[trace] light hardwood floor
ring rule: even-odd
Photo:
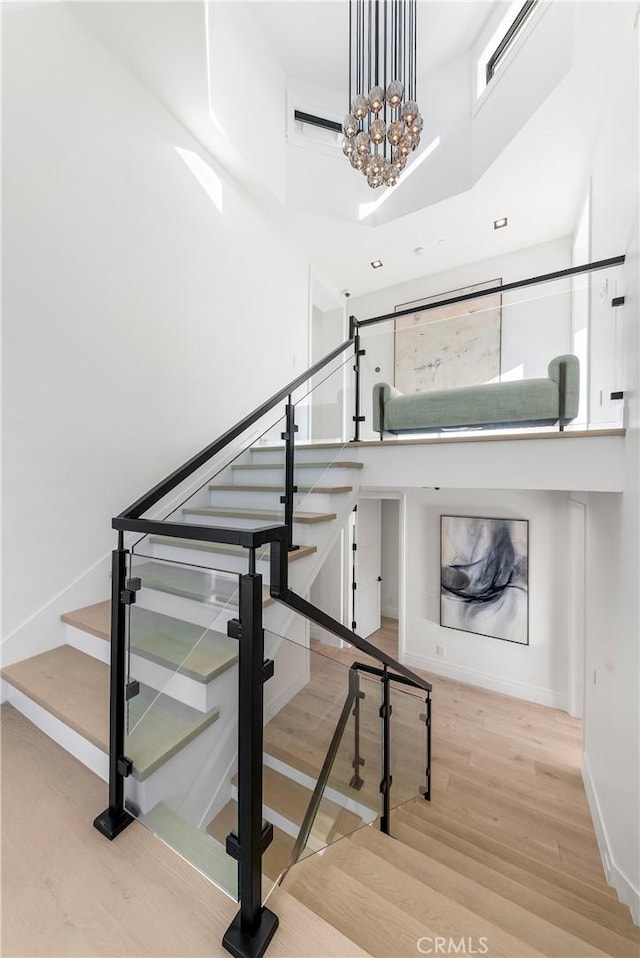
[[[415,797],[424,778],[424,705],[419,695],[394,696],[394,762],[392,838],[382,835],[374,824],[357,830],[291,868],[269,902],[282,921],[269,955],[325,958],[369,954],[385,958],[419,954],[418,940],[443,936],[477,949],[486,939],[489,956],[575,958],[610,955],[632,958],[640,953],[640,935],[603,874],[580,775],[581,724],[562,712],[428,675],[434,686],[432,803]],[[3,805],[2,810],[2,954],[6,956],[152,956],[224,955],[220,940],[237,906],[137,822],[110,846],[91,826],[93,816],[106,805],[106,785],[8,706],[2,708]],[[310,682],[265,728],[267,754],[312,776],[319,771],[345,696],[353,653],[315,643]],[[379,687],[363,678],[362,728],[363,786],[356,799],[373,810],[379,808],[380,754]],[[335,791],[348,791],[353,753],[353,724],[349,724],[330,782]],[[388,620],[373,641],[393,655],[398,652],[395,625]],[[323,808],[325,834],[344,835],[344,828],[331,829],[331,807]],[[285,860],[290,843],[278,853],[277,871]]]
[[[394,700],[394,777],[392,791],[391,840],[371,825],[291,868],[281,885],[376,956],[416,955],[416,940],[422,936],[473,940],[488,939],[489,955],[540,955],[573,958],[590,955],[637,956],[640,952],[640,935],[627,910],[606,883],[581,778],[581,723],[563,712],[423,673],[433,684],[433,741],[432,802],[413,797],[419,788],[424,730],[419,726],[420,699],[398,694]],[[355,653],[316,643],[310,683],[266,728],[267,750],[312,774],[316,774],[338,703],[322,692],[329,672],[351,664]],[[371,706],[364,714],[365,784],[357,797],[379,808],[379,718]],[[383,620],[383,627],[370,641],[397,657],[397,628],[393,620]],[[352,750],[339,757],[336,776],[346,793]],[[369,685],[367,692],[377,706],[380,691]]]
[[[12,708],[6,704],[2,708],[2,955],[6,958],[37,955],[43,958],[135,956],[229,956],[221,947],[221,938],[238,906],[141,825],[135,822],[111,845],[90,824],[107,803],[106,785]],[[366,953],[284,891],[277,888],[270,901],[279,918],[281,924],[268,954],[285,958],[314,958],[360,956]]]

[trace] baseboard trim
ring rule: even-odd
[[[441,660],[413,653],[407,653],[404,658],[404,664],[418,668],[454,680],[553,708],[566,710],[566,694],[552,690],[505,678],[481,671],[444,663]]]
[[[621,869],[617,865],[612,852],[589,764],[587,754],[583,752],[582,776],[586,795],[603,864],[605,875],[609,884],[615,889],[621,902],[627,905],[631,912],[634,923],[640,926],[640,889],[636,888]]]
[[[399,620],[399,611],[397,607],[385,606],[381,608],[381,616]]]

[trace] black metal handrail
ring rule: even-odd
[[[478,292],[466,293],[448,297],[417,307],[411,307],[383,314],[363,320],[354,320],[356,329],[399,318],[419,312],[427,311],[471,300],[484,298],[491,295],[542,284],[561,279],[622,265],[625,261],[625,256],[621,255],[586,264],[499,285]]]
[[[279,403],[285,399],[304,383],[354,344],[354,340],[350,338],[337,347],[316,363],[285,386],[214,441],[158,483],[116,517],[122,519],[139,518],[152,507],[232,442]]]
[[[359,772],[364,760],[360,758],[359,702],[364,695],[360,688],[359,673],[363,672],[379,678],[383,684],[383,702],[379,714],[383,723],[382,748],[383,766],[380,790],[383,797],[383,806],[380,821],[380,829],[388,835],[390,826],[391,750],[390,722],[392,713],[389,684],[393,682],[426,692],[426,713],[423,717],[426,728],[426,788],[422,793],[425,800],[430,801],[431,759],[431,684],[418,682],[408,676],[391,673],[386,666],[382,669],[357,661],[350,666],[347,693],[311,797],[290,856],[289,863],[280,878],[281,882],[290,868],[298,862],[308,841],[343,739],[349,717],[354,714],[356,720],[355,737],[355,752],[353,762],[354,774],[349,785],[357,790],[364,784]]]
[[[349,688],[321,769],[296,840],[290,856],[289,868],[298,861],[307,842],[323,797],[352,709],[359,694],[359,687],[357,671],[354,663],[349,670]]]

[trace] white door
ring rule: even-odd
[[[354,591],[354,616],[356,633],[365,639],[381,627],[381,499],[360,499],[356,514],[355,535],[356,549],[354,553],[354,580],[356,587]]]

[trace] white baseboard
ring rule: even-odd
[[[559,692],[476,670],[445,663],[438,659],[413,653],[407,653],[404,658],[405,665],[419,668],[428,672],[468,684],[473,685],[503,694],[557,709],[566,710],[566,693]]]
[[[395,606],[382,606],[381,609],[381,616],[395,619],[399,619],[399,609]]]
[[[109,762],[108,755],[27,696],[6,682],[6,700],[49,737],[105,781],[109,779]]]
[[[606,828],[586,753],[583,752],[582,776],[586,795],[593,822],[599,849],[607,881],[616,891],[620,900],[629,907],[634,923],[640,926],[640,889],[636,888],[623,872],[617,865],[610,845]]]

